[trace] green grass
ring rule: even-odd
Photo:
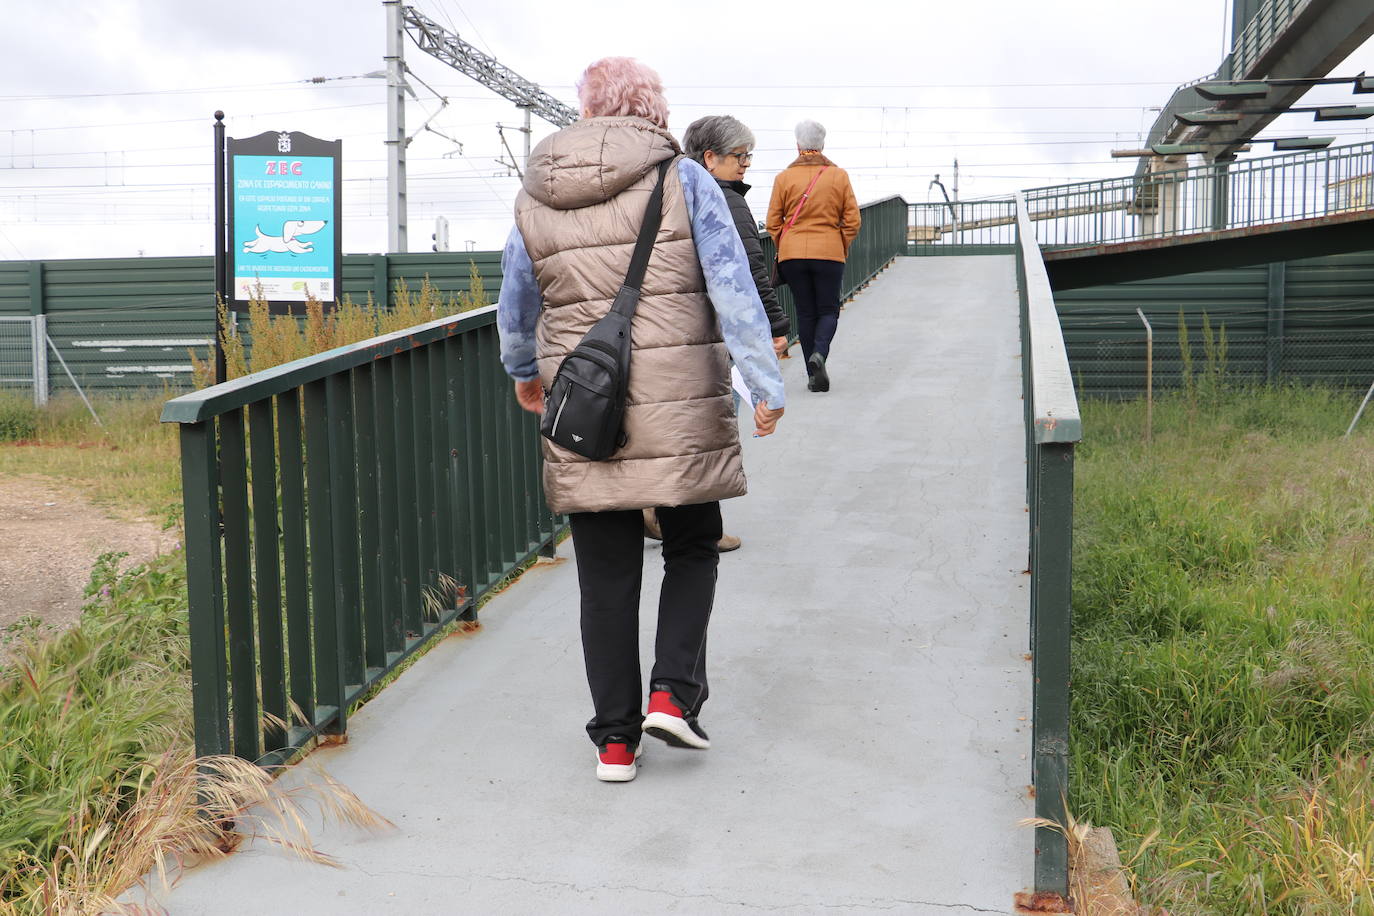
[[[98,561],[88,591],[89,603],[76,627],[54,635],[34,621],[22,621],[0,637],[14,652],[10,663],[0,668],[0,916],[104,910],[110,897],[151,868],[159,855],[178,856],[189,850],[212,851],[218,840],[193,813],[197,797],[182,784],[208,767],[223,775],[215,783],[230,820],[235,806],[271,802],[271,792],[228,761],[194,761],[190,702],[185,557],[179,550],[120,576],[113,555]],[[63,399],[36,413],[21,442],[0,442],[0,474],[37,474],[70,483],[110,509],[180,521],[179,468],[175,429],[158,424],[162,396],[139,399],[103,399],[95,403],[105,427],[97,427],[79,400]],[[322,794],[368,824],[370,815],[339,786],[325,785]],[[360,706],[448,634],[441,634],[358,702]],[[296,836],[287,846],[298,854],[318,860],[306,837]],[[287,813],[280,820],[288,837],[296,818]],[[452,630],[472,629],[460,620]],[[501,589],[484,594],[481,605]]]
[[[31,426],[15,442],[0,435],[0,476],[40,475],[76,486],[100,506],[124,514],[170,518],[180,517],[180,485],[179,452],[176,426],[159,423],[162,405],[170,394],[160,392],[152,395],[93,398],[93,404],[104,426],[97,425],[80,399],[73,395],[60,395],[34,414]]]
[[[33,406],[30,399],[10,392],[0,391],[0,442],[16,441],[32,437],[37,430],[38,418],[38,409]]]
[[[116,554],[99,559],[88,590],[89,601],[78,626],[55,636],[10,633],[14,657],[0,672],[0,876],[11,880],[0,892],[0,908],[33,887],[24,877],[52,861],[61,845],[80,848],[82,837],[73,835],[73,824],[88,824],[87,811],[107,808],[110,799],[132,792],[125,775],[171,750],[191,746],[191,727],[185,581],[182,556],[175,553],[119,575]]]
[[[1160,833],[1136,864],[1137,890],[1143,902],[1167,906],[1175,914],[1374,914],[1374,786],[1365,762],[1374,744],[1374,433],[1341,438],[1359,399],[1347,393],[1295,388],[1218,389],[1156,404],[1154,442],[1143,442],[1144,404],[1090,402],[1083,404],[1085,436],[1076,467],[1072,807],[1078,818],[1112,827],[1127,856],[1156,828]]]

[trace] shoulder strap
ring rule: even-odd
[[[803,194],[792,214],[789,220],[779,232],[779,240],[787,229],[793,225],[798,217],[811,192],[821,176],[830,166],[825,164],[815,175]]]
[[[662,162],[658,168],[658,178],[646,207],[645,217],[639,234],[623,286],[616,298],[613,309],[631,315],[636,305],[656,236],[661,222],[664,179],[669,165],[675,160],[671,158]],[[633,297],[626,295],[632,292]]]

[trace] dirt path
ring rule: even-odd
[[[27,614],[54,628],[63,630],[79,618],[83,602],[83,591],[97,556],[110,550],[129,553],[122,566],[141,562],[172,548],[177,538],[176,531],[161,531],[159,523],[143,518],[120,518],[91,504],[77,489],[44,478],[0,476],[0,633]]]

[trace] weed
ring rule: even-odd
[[[115,896],[150,872],[167,882],[184,861],[227,853],[245,833],[263,838],[313,862],[330,861],[310,844],[299,809],[302,798],[314,798],[329,817],[374,828],[386,822],[325,775],[280,786],[261,767],[232,757],[193,758],[192,748],[185,576],[182,556],[165,557],[120,574],[120,553],[100,557],[86,591],[88,602],[78,627],[50,638],[32,638],[23,627],[16,658],[0,676],[0,840],[0,916],[128,911],[115,903]]]
[[[273,314],[260,295],[250,298],[247,323],[241,334],[235,331],[229,313],[220,305],[222,344],[226,357],[226,370],[231,379],[381,335],[396,332],[443,317],[490,305],[476,262],[470,260],[469,289],[447,297],[424,276],[418,293],[412,293],[404,279],[397,280],[391,309],[375,303],[370,294],[362,305],[345,296],[340,307],[327,313],[318,299],[306,299],[304,316]],[[199,388],[212,384],[214,377],[213,359],[202,360],[192,352],[193,375]]]
[[[119,557],[107,554],[98,565],[87,607],[78,626],[47,639],[22,641],[0,679],[0,815],[0,874],[10,874],[35,861],[50,861],[69,840],[73,816],[103,805],[110,795],[123,796],[121,774],[174,748],[191,746],[184,575],[178,558],[165,557],[121,575],[113,571]]]
[[[117,898],[150,875],[154,880],[142,889],[151,900],[171,887],[186,866],[228,855],[245,835],[278,846],[290,854],[318,864],[335,865],[334,860],[314,846],[305,825],[305,800],[314,801],[327,819],[376,830],[391,823],[366,806],[352,792],[320,771],[295,785],[274,782],[272,775],[251,762],[228,756],[195,758],[182,748],[130,767],[113,780],[119,791],[103,793],[73,815],[55,849],[47,856],[19,855],[0,882],[0,916],[79,913],[139,914],[148,911],[137,903],[121,904]]]
[[[1072,804],[1079,817],[1110,827],[1123,841],[1160,836],[1135,864],[1136,890],[1145,903],[1187,913],[1286,916],[1374,914],[1366,872],[1374,858],[1374,789],[1363,761],[1374,751],[1374,553],[1374,434],[1340,437],[1355,405],[1346,393],[1299,387],[1236,388],[1223,377],[1225,338],[1204,326],[1205,370],[1193,373],[1191,388],[1156,402],[1154,443],[1141,441],[1143,404],[1084,402],[1085,441],[1076,467]]]
[[[36,434],[38,426],[38,410],[27,398],[7,393],[0,393],[0,442],[30,439]]]

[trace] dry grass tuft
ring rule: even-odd
[[[345,296],[341,307],[327,313],[319,301],[307,299],[305,316],[271,314],[267,303],[258,296],[250,300],[247,325],[252,347],[246,349],[243,335],[231,333],[232,321],[222,302],[219,306],[228,379],[232,379],[380,335],[396,332],[440,318],[490,305],[476,262],[470,260],[469,289],[447,296],[425,276],[417,293],[412,293],[404,279],[397,280],[391,308],[376,303],[370,294],[362,305]],[[190,354],[196,386],[205,387],[214,382],[213,355],[202,360],[194,353]]]
[[[1069,901],[1065,902],[1056,895],[1017,895],[1018,913],[1074,913],[1080,916],[1167,916],[1167,913],[1142,907],[1135,901],[1130,884],[1131,867],[1158,838],[1157,830],[1146,836],[1128,862],[1122,863],[1111,831],[1076,819],[1066,810],[1066,824],[1038,817],[1022,819],[1018,826],[1050,829],[1064,835],[1067,841],[1069,856]]]
[[[304,860],[324,865],[338,864],[313,844],[306,826],[306,802],[314,801],[324,820],[372,829],[393,825],[322,771],[301,785],[285,788],[257,765],[231,756],[194,759],[187,753],[170,752],[157,761],[133,767],[119,780],[133,797],[130,803],[112,794],[72,817],[64,840],[50,861],[24,860],[0,881],[0,916],[64,916],[99,912],[132,916],[161,908],[118,901],[126,889],[141,885],[150,901],[173,885],[184,869],[198,862],[227,856],[247,837],[265,840]]]
[[[1246,844],[1269,867],[1274,885],[1287,889],[1275,902],[1288,898],[1305,906],[1304,912],[1368,915],[1374,912],[1374,785],[1367,758],[1341,758],[1332,772],[1314,778],[1307,784],[1286,790],[1277,797],[1274,810],[1250,821]]]

